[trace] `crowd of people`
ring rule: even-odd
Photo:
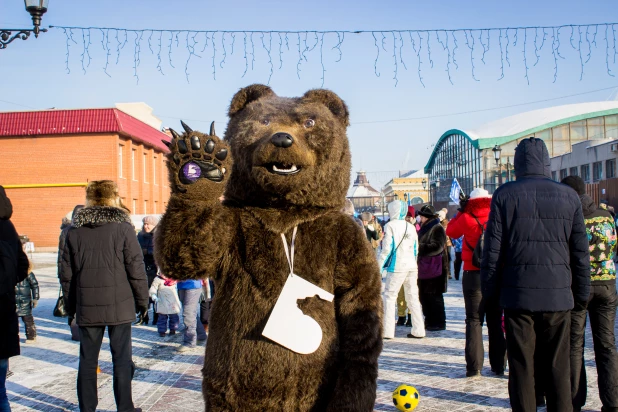
[[[491,195],[485,189],[475,188],[469,195],[460,197],[459,208],[449,222],[445,208],[437,213],[430,204],[417,211],[397,199],[388,205],[390,220],[385,226],[377,261],[385,276],[384,299],[384,339],[393,339],[395,330],[395,309],[408,306],[410,338],[423,338],[427,331],[441,331],[446,325],[443,295],[449,279],[459,280],[463,263],[462,286],[466,318],[465,346],[466,378],[480,376],[484,361],[482,326],[487,323],[490,367],[493,375],[502,376],[509,369],[509,397],[513,411],[529,412],[546,403],[548,411],[580,411],[585,404],[587,383],[583,357],[586,314],[590,319],[598,377],[599,395],[605,411],[618,411],[618,360],[614,333],[617,303],[616,288],[616,222],[613,210],[606,204],[597,205],[586,194],[584,180],[571,175],[559,183],[550,179],[550,159],[543,140],[531,138],[522,141],[517,147],[514,162],[516,181],[504,184]],[[376,231],[368,218],[361,218],[368,237]],[[405,323],[405,312],[399,311],[398,326]],[[397,301],[402,287],[405,304]],[[449,260],[453,260],[453,273],[449,273]]]
[[[457,212],[449,220],[446,208],[438,211],[430,204],[417,209],[398,199],[388,204],[388,224],[365,212],[356,217],[350,201],[343,210],[357,221],[371,244],[384,278],[384,339],[394,339],[397,325],[410,327],[407,338],[424,339],[428,332],[445,331],[447,323],[444,296],[450,279],[461,281],[465,310],[465,348],[466,378],[480,377],[484,362],[483,323],[487,323],[490,370],[498,377],[509,371],[508,389],[512,410],[527,412],[547,403],[547,411],[580,411],[586,400],[587,380],[583,356],[586,319],[590,319],[598,377],[599,395],[605,412],[618,412],[618,359],[614,333],[617,304],[616,285],[616,221],[612,209],[605,204],[597,205],[587,194],[583,179],[571,175],[558,184],[549,178],[549,152],[541,139],[529,138],[519,143],[514,160],[516,180],[500,186],[492,195],[481,187],[461,196]],[[141,411],[132,404],[131,381],[135,371],[131,345],[132,324],[156,326],[156,332],[161,338],[178,333],[182,316],[184,335],[178,350],[184,352],[207,340],[208,320],[215,285],[209,280],[173,281],[158,269],[154,257],[154,236],[159,219],[147,215],[137,235],[127,208],[121,202],[116,184],[111,181],[94,181],[87,186],[85,206],[78,206],[63,220],[59,242],[58,275],[68,322],[80,344],[77,389],[80,411],[95,411],[97,404],[97,380],[98,358],[105,329],[109,336],[113,367],[113,390],[119,411]],[[36,342],[36,328],[31,311],[39,301],[39,286],[16,231],[10,221],[13,206],[0,185],[0,331],[0,411],[10,411],[5,386],[9,358],[20,354],[18,317],[24,321],[27,344]]]

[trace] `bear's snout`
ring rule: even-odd
[[[288,148],[292,146],[294,142],[293,138],[290,134],[286,133],[280,132],[279,133],[275,133],[271,138],[271,142],[275,147],[282,148]]]

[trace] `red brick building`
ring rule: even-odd
[[[168,149],[160,140],[169,140],[168,136],[160,131],[161,122],[151,114],[152,109],[144,104],[126,104],[113,108],[70,110],[55,110],[0,113],[0,185],[5,187],[14,209],[12,220],[20,235],[27,235],[37,249],[57,246],[60,225],[63,217],[77,205],[85,203],[85,187],[88,181],[107,179],[117,181],[123,202],[134,214],[158,214],[164,212],[170,193],[168,185],[165,158]]]

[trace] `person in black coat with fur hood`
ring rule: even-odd
[[[142,411],[132,405],[131,382],[135,366],[132,361],[131,324],[136,318],[136,311],[143,316],[148,308],[148,293],[147,280],[142,253],[127,211],[120,201],[118,189],[114,181],[104,180],[90,182],[86,189],[86,207],[75,214],[71,228],[67,234],[65,247],[63,251],[61,279],[70,324],[74,315],[79,326],[80,342],[80,359],[77,381],[77,388],[80,411],[94,412],[98,402],[96,372],[99,352],[106,326],[109,334],[113,365],[114,393],[118,411]]]
[[[513,411],[536,411],[535,384],[535,372],[542,371],[546,390],[548,411],[572,412],[570,376],[570,312],[576,302],[587,302],[590,291],[590,261],[586,231],[580,199],[570,187],[550,180],[550,156],[543,141],[532,137],[521,141],[515,150],[514,163],[516,181],[504,184],[493,193],[484,241],[481,274],[483,299],[500,299],[500,306],[504,308],[509,374],[509,397]],[[535,347],[540,361],[535,365]]]
[[[418,261],[418,276],[419,296],[425,318],[425,330],[430,331],[446,330],[446,319],[443,293],[447,291],[448,259],[446,244],[447,240],[445,231],[433,206],[425,205],[418,211],[421,218],[421,227],[418,233],[419,240]]]

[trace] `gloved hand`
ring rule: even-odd
[[[32,303],[32,307],[35,308],[36,308],[38,304],[38,300],[33,300]]]
[[[157,302],[158,300],[158,299],[157,295],[153,295],[150,297],[153,302]]]
[[[460,208],[459,206],[458,211],[463,212],[465,211],[465,206],[466,208],[467,203],[470,199],[471,198],[467,195],[464,195],[463,192],[460,192],[459,198],[459,202]]]
[[[144,324],[146,322],[145,319],[147,312],[148,308],[146,307],[139,307],[137,308],[138,314],[138,318],[134,325],[137,326]]]

